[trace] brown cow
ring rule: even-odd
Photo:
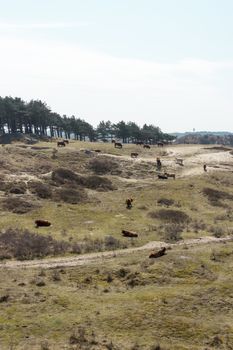
[[[164,246],[163,248],[156,252],[152,252],[149,256],[149,258],[157,258],[162,256],[166,254],[166,249]]]
[[[126,200],[125,204],[126,202],[126,207],[127,209],[131,209],[132,208],[132,204],[133,200],[132,198],[130,198],[126,199]]]
[[[138,234],[134,232],[125,230],[122,230],[122,233],[123,237],[127,237],[134,238],[138,237]]]
[[[132,152],[131,154],[131,158],[137,158],[139,154],[135,152]]]
[[[151,148],[150,145],[144,144],[143,147],[144,148],[150,149]]]
[[[94,152],[99,153],[101,153],[101,150],[97,149],[95,149]]]
[[[122,148],[122,144],[118,142],[115,142],[114,145],[115,148]]]
[[[46,227],[51,226],[51,223],[49,221],[45,220],[35,220],[35,222],[36,228],[41,227]]]
[[[57,143],[57,147],[65,147],[66,145],[67,144],[63,141],[58,141]]]

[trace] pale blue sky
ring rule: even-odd
[[[233,41],[233,0],[147,0],[21,0],[0,0],[0,45],[1,49],[0,62],[0,95],[19,96],[26,100],[41,98],[57,113],[81,117],[95,125],[101,120],[111,120],[115,122],[122,119],[135,121],[141,125],[146,122],[158,125],[165,131],[213,130],[222,130],[233,131]]]

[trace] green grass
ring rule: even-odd
[[[41,350],[43,341],[48,340],[49,349],[76,349],[69,344],[69,336],[81,326],[85,328],[89,339],[93,330],[99,344],[95,349],[105,349],[104,340],[108,343],[112,341],[118,349],[131,350],[136,343],[142,350],[150,350],[158,343],[163,350],[201,350],[214,348],[214,338],[218,337],[222,349],[230,349],[233,342],[232,303],[233,294],[232,263],[233,243],[228,244],[195,246],[187,249],[174,248],[164,257],[153,262],[148,259],[148,252],[135,252],[127,256],[118,257],[87,266],[57,270],[61,279],[54,280],[54,270],[45,271],[22,269],[12,270],[0,269],[0,296],[9,295],[9,301],[0,303],[0,349],[20,350],[24,349]],[[172,171],[176,171],[177,179],[164,182],[157,180],[155,166],[149,160],[160,156],[164,162],[172,159],[168,154],[170,147],[162,151],[155,147],[148,151],[134,145],[125,145],[122,150],[115,149],[112,144],[72,142],[69,146],[58,150],[58,157],[52,160],[51,155],[56,143],[39,143],[38,147],[49,147],[49,149],[34,150],[19,148],[17,144],[0,148],[0,154],[2,163],[1,176],[3,180],[13,182],[22,179],[21,175],[37,177],[54,188],[49,179],[40,176],[61,166],[85,176],[92,174],[88,167],[89,157],[78,151],[82,148],[89,149],[99,149],[108,154],[129,156],[131,152],[139,152],[142,162],[128,158],[113,158],[118,162],[121,175],[106,175],[118,189],[112,191],[102,192],[85,189],[89,198],[88,202],[73,205],[48,199],[44,200],[39,199],[40,208],[21,215],[1,210],[0,215],[0,231],[12,227],[26,229],[45,235],[49,235],[58,240],[67,240],[74,243],[82,241],[87,237],[92,240],[110,235],[129,245],[140,246],[152,240],[164,240],[167,223],[148,213],[156,213],[165,207],[158,204],[160,198],[172,199],[174,203],[168,209],[182,211],[189,216],[190,222],[184,224],[182,238],[193,238],[214,234],[213,228],[221,227],[224,235],[232,233],[232,199],[221,199],[221,205],[213,205],[203,193],[203,188],[210,187],[233,194],[233,181],[231,172],[218,172],[189,177],[179,177],[182,169],[173,165]],[[121,236],[121,229],[133,230],[139,233],[139,238],[133,242]],[[52,227],[35,229],[33,221],[40,218],[48,220],[52,223]],[[124,205],[127,197],[133,197],[133,208],[128,211]],[[193,146],[187,146],[185,159],[194,153]],[[27,193],[25,198],[36,201],[35,195]],[[45,286],[36,286],[38,278],[44,280]],[[1,194],[1,201],[6,197],[4,190]],[[200,148],[199,152],[205,152]]]
[[[25,345],[37,340],[38,344],[47,338],[52,349],[60,349],[69,344],[69,337],[74,330],[81,326],[89,332],[93,331],[101,339],[106,339],[123,349],[129,349],[138,342],[140,349],[149,349],[153,345],[159,343],[163,349],[196,349],[201,350],[217,336],[222,340],[224,349],[228,349],[227,344],[233,340],[232,333],[233,322],[232,296],[233,280],[231,276],[233,243],[194,247],[187,250],[177,248],[169,251],[167,255],[153,263],[147,258],[147,253],[136,253],[127,257],[108,259],[108,265],[104,262],[94,265],[65,269],[60,272],[60,280],[53,281],[54,271],[50,270],[44,272],[41,277],[45,282],[45,287],[37,287],[34,282],[40,272],[39,270],[1,270],[0,294],[9,293],[9,301],[1,304],[1,324],[0,339],[1,349],[5,349],[13,338],[17,349],[22,349]],[[212,261],[211,256],[213,249],[221,257],[221,261]],[[118,273],[121,268],[127,270],[126,276],[120,277]],[[133,279],[138,281],[134,286],[128,282]],[[31,349],[40,349],[38,345]],[[18,286],[24,281],[24,286]],[[112,277],[110,281],[108,275]]]

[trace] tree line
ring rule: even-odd
[[[121,139],[125,143],[142,141],[148,143],[155,143],[159,141],[172,141],[175,137],[171,135],[163,133],[158,126],[144,124],[143,127],[139,127],[135,122],[127,122],[121,121],[115,124],[110,121],[101,121],[96,128],[84,120],[73,116],[59,115],[58,113],[52,112],[45,102],[38,100],[33,100],[26,102],[18,97],[0,97],[0,135],[7,133],[12,134],[16,133],[35,134],[39,136],[64,137],[68,139],[73,138],[77,140],[86,140],[95,141],[100,140],[107,141],[116,138]]]

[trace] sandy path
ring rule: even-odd
[[[169,146],[163,150],[167,152],[167,156],[160,156],[164,169],[162,170],[169,171],[178,173],[178,177],[188,177],[195,176],[203,174],[203,164],[207,164],[207,169],[212,172],[217,170],[224,171],[233,171],[233,156],[230,151],[222,150],[216,150],[210,146],[206,147],[202,145],[180,145],[176,146]],[[103,154],[104,156],[108,156],[114,158],[137,163],[152,163],[156,166],[156,156],[154,155],[146,156],[146,154],[142,154],[142,157],[139,156],[136,160],[127,155],[118,156],[109,154]],[[176,164],[176,158],[182,158],[184,161],[184,166],[182,167]]]
[[[45,259],[41,260],[17,261],[9,261],[0,263],[0,269],[37,268],[49,269],[67,267],[71,267],[85,265],[89,265],[93,263],[103,262],[106,259],[112,259],[116,257],[121,256],[127,255],[139,251],[144,251],[156,249],[160,249],[162,247],[172,247],[187,246],[200,245],[212,243],[220,243],[229,241],[233,241],[233,236],[228,236],[221,238],[217,238],[210,236],[206,236],[195,239],[189,239],[183,240],[173,244],[169,244],[165,242],[157,241],[153,241],[146,244],[140,247],[124,249],[113,251],[100,252],[81,255],[75,257],[53,258]]]

